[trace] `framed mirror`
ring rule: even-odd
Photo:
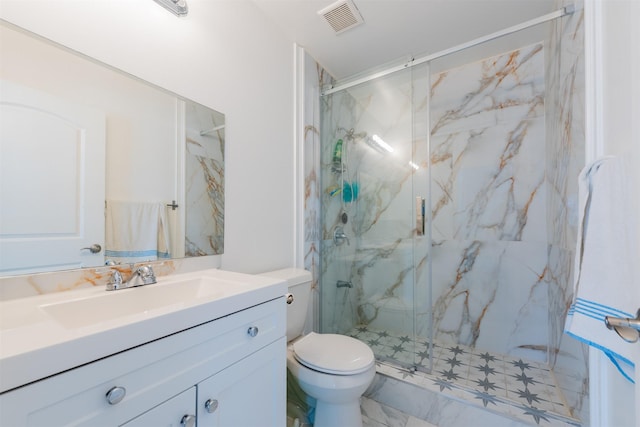
[[[0,276],[100,266],[109,263],[120,263],[221,254],[224,249],[224,165],[225,119],[223,114],[35,36],[6,23],[0,25]]]

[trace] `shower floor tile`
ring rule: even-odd
[[[358,326],[347,334],[363,341],[371,346],[378,361],[378,372],[389,375],[424,388],[437,390],[477,405],[482,405],[488,409],[506,413],[533,425],[547,425],[556,426],[581,425],[571,415],[551,370],[543,363],[513,357],[459,345],[433,345],[432,369],[429,374],[429,344],[422,341],[413,342],[408,336],[395,335],[391,332],[370,329],[366,326]],[[397,367],[402,364],[404,368]]]

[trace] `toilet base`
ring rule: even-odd
[[[344,404],[317,401],[315,412],[315,416],[314,427],[334,427],[338,426],[343,427],[362,427],[362,418],[360,406],[360,399],[358,399],[353,402]]]

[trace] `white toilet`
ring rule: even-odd
[[[293,295],[293,301],[287,307],[287,366],[304,392],[316,400],[314,427],[363,427],[360,407],[360,398],[372,382],[375,374],[375,359],[372,350],[364,343],[354,338],[335,334],[320,334],[312,332],[306,335],[302,335],[306,320],[311,292],[311,275],[308,271],[297,269],[284,269],[263,274],[288,281],[289,293]]]

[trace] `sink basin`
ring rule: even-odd
[[[107,292],[96,295],[56,303],[41,305],[40,309],[63,326],[67,328],[76,328],[88,326],[133,315],[146,316],[158,314],[159,311],[173,310],[195,304],[199,301],[221,298],[229,294],[238,292],[238,284],[234,283],[224,287],[224,282],[204,277],[191,278],[193,279],[160,283],[120,290]]]

